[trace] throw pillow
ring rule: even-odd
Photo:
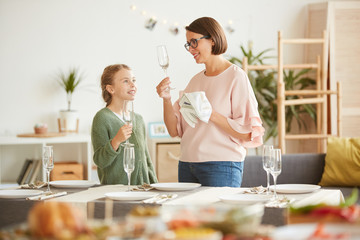
[[[324,186],[348,186],[352,187],[356,186],[360,186],[360,138],[349,138],[333,137],[329,137],[327,141],[327,151],[325,159],[325,166],[323,175],[319,185]]]

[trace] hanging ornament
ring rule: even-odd
[[[136,10],[136,5],[132,4],[130,7],[131,10],[134,11]]]
[[[178,23],[174,23],[174,25],[170,26],[169,30],[173,35],[177,35],[179,32],[179,30]]]
[[[152,17],[150,18],[145,21],[145,28],[149,29],[151,31],[153,30],[157,22],[156,18],[154,17]]]
[[[231,19],[230,21],[229,19],[227,27],[226,26],[226,30],[230,33],[233,33],[235,30],[232,26],[233,23]]]

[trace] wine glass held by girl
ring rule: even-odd
[[[98,173],[101,184],[127,184],[128,180],[125,172],[123,163],[124,157],[124,147],[120,144],[127,143],[134,146],[135,158],[135,166],[132,175],[132,184],[137,185],[148,184],[157,182],[155,171],[148,151],[146,135],[145,123],[141,115],[130,110],[132,119],[130,120],[132,124],[128,124],[127,119],[123,114],[124,102],[131,103],[135,100],[137,89],[136,79],[130,67],[124,64],[116,64],[105,67],[101,79],[102,96],[106,104],[106,106],[98,111],[93,119],[91,134],[94,152],[93,159],[98,168]]]

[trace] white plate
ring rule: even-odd
[[[43,193],[43,191],[39,190],[30,190],[19,189],[15,190],[0,190],[0,198],[24,198],[32,196],[35,196]]]
[[[110,193],[105,193],[105,196],[113,200],[121,200],[128,201],[141,200],[148,199],[154,197],[158,195],[157,193],[149,192],[108,192]]]
[[[55,187],[58,188],[86,188],[96,185],[94,184],[98,184],[94,181],[82,180],[61,180],[57,181],[52,181],[51,180],[50,185]]]
[[[175,182],[173,183],[159,183],[151,184],[151,186],[158,190],[165,191],[180,191],[191,190],[197,188],[201,186],[201,184],[197,183],[191,183],[183,182],[179,183]]]
[[[277,193],[305,193],[312,192],[321,188],[322,187],[318,185],[304,184],[277,184],[276,187]],[[270,188],[273,192],[274,189],[274,186],[272,185],[271,184]]]
[[[279,227],[275,229],[272,235],[272,239],[281,240],[305,240],[309,238],[314,232],[316,228],[317,224],[295,224]],[[357,225],[343,224],[326,224],[324,229],[325,233],[334,234],[338,234],[345,233],[350,235],[350,238],[342,238],[347,240],[360,239],[360,229]],[[335,239],[334,237],[330,239]],[[329,239],[331,238],[326,238]]]
[[[224,202],[228,203],[239,204],[251,204],[255,203],[266,202],[270,200],[273,196],[272,195],[254,194],[230,194],[228,195],[220,196],[219,198]]]

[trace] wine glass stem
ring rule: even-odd
[[[131,173],[129,173],[128,176],[128,191],[130,191],[130,185]]]
[[[267,190],[267,195],[269,195],[270,189],[270,175],[269,171],[266,171],[267,177],[267,185],[266,192]]]
[[[51,171],[47,170],[47,192],[50,192],[49,179],[50,181],[50,172]]]
[[[165,77],[168,77],[167,72],[167,68],[163,68],[165,75]]]
[[[272,177],[274,178],[274,197],[276,201],[277,199],[277,193],[276,186],[277,176]]]

